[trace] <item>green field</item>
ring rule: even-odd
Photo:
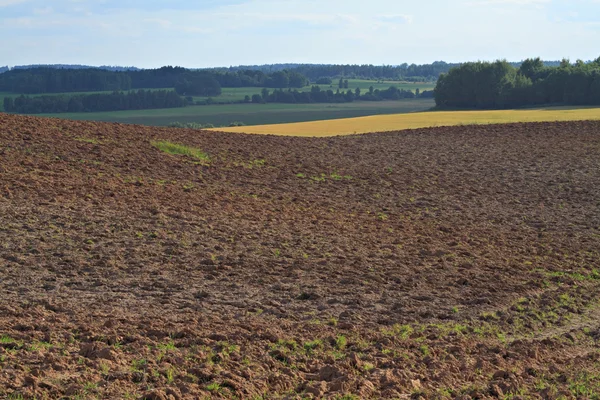
[[[348,79],[349,85],[348,89],[340,89],[344,91],[350,90],[355,91],[356,88],[360,88],[362,93],[366,93],[372,85],[374,89],[386,90],[391,86],[395,86],[400,89],[409,90],[414,92],[417,88],[421,91],[428,90],[433,90],[435,86],[435,82],[423,82],[417,83],[393,81],[381,81],[379,82],[370,80]],[[253,97],[252,95],[261,93],[262,88],[258,87],[243,87],[239,88],[222,88],[222,95],[212,98],[217,101],[228,101],[232,102],[244,100],[245,96]],[[330,90],[337,91],[338,87],[338,80],[334,80],[333,85],[317,85],[323,90]],[[313,85],[311,85],[296,90],[303,91],[310,91]],[[197,101],[205,100],[208,98],[196,96],[193,100]],[[270,88],[270,93],[276,89]]]
[[[408,99],[396,101],[339,103],[333,104],[281,104],[277,103],[265,104],[241,104],[198,106],[190,106],[182,108],[85,113],[39,114],[42,116],[76,120],[89,120],[160,126],[165,126],[173,122],[211,124],[218,126],[228,125],[234,121],[242,122],[247,125],[270,124],[336,119],[373,115],[406,113],[426,110],[434,106],[434,101],[430,99]]]

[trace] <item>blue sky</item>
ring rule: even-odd
[[[438,60],[457,61],[506,59],[516,61],[532,56],[555,60],[563,58],[590,60],[600,56],[600,0],[360,0],[170,0],[0,0],[0,65],[15,65],[41,63],[63,63],[149,67],[172,65],[202,67],[285,62],[318,63],[368,63],[377,64],[428,63]]]

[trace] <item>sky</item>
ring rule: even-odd
[[[0,65],[53,64],[115,65],[146,68],[174,65],[192,68],[279,63],[373,64],[377,65],[420,64],[436,61],[456,62],[504,59],[515,61],[538,56],[546,60],[558,60],[564,58],[590,60],[600,56],[600,0],[303,0],[166,0],[0,0]]]

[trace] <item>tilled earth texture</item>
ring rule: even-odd
[[[600,122],[544,123],[437,128],[321,139],[249,135],[0,115],[0,399],[292,399],[309,398],[352,399],[461,398],[547,399],[598,398],[600,391],[600,229]],[[168,141],[204,151],[210,159],[166,153],[155,146],[157,141]]]

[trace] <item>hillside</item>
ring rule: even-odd
[[[600,391],[598,299],[600,288],[598,265],[600,246],[600,121],[592,121],[449,127],[327,138],[265,136],[0,115],[0,398],[96,398],[193,399],[201,398],[290,399],[306,397],[348,399],[389,398],[591,398]]]

